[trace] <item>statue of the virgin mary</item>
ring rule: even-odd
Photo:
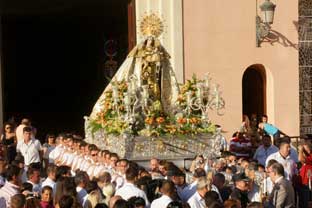
[[[168,53],[157,38],[160,36],[163,31],[163,25],[161,19],[154,14],[144,16],[140,25],[141,32],[145,39],[141,43],[134,47],[116,73],[111,82],[126,81],[132,84],[132,88],[140,91],[143,87],[148,88],[149,98],[155,101],[161,101],[163,111],[166,113],[170,113],[176,101],[179,91],[179,87],[173,70],[169,61],[170,57]],[[94,119],[99,112],[104,109],[103,102],[105,98],[105,93],[112,88],[112,83],[109,83],[96,103],[90,116],[90,119]]]

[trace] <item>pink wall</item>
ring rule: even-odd
[[[286,1],[271,0],[277,5],[272,29],[281,34],[278,41],[272,44],[266,43],[262,43],[260,48],[256,48],[255,31],[255,23],[256,1],[250,0],[228,1],[230,0],[183,0],[184,57],[186,78],[190,78],[194,72],[200,76],[209,71],[214,81],[220,84],[226,104],[225,115],[220,117],[211,113],[210,116],[213,121],[222,125],[224,129],[229,132],[227,136],[231,135],[234,131],[239,129],[241,123],[242,111],[242,79],[244,71],[251,65],[256,64],[261,64],[266,68],[267,84],[267,113],[269,117],[269,121],[279,127],[281,130],[290,135],[299,135],[299,83],[298,50],[290,44],[297,45],[298,41],[297,29],[295,25],[298,19],[298,0]],[[284,40],[288,43],[286,45],[282,44]],[[265,0],[259,0],[260,5]]]

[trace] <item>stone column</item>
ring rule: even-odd
[[[171,63],[176,75],[177,79],[179,83],[184,83],[184,62],[183,58],[184,54],[183,49],[183,24],[182,17],[183,19],[182,8],[182,0],[136,0],[136,19],[137,23],[136,27],[137,35],[137,43],[141,42],[143,38],[140,33],[139,24],[141,19],[145,13],[155,13],[159,15],[164,21],[165,30],[163,34],[159,38],[161,42],[166,49],[169,53],[171,57]]]

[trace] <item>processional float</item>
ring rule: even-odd
[[[143,16],[140,26],[141,33],[144,37],[144,41],[135,47],[129,54],[96,103],[90,116],[85,118],[85,131],[86,139],[89,143],[93,143],[103,149],[107,149],[125,158],[143,160],[153,157],[171,159],[191,157],[197,154],[202,154],[210,159],[220,156],[221,143],[215,128],[208,116],[208,111],[215,109],[220,116],[225,104],[217,84],[212,84],[208,72],[203,80],[193,77],[182,85],[178,84],[169,60],[170,56],[158,39],[164,28],[162,21],[155,13]]]

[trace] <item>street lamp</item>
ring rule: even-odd
[[[260,47],[260,44],[264,38],[268,36],[271,29],[271,26],[270,26],[273,22],[274,17],[274,13],[276,5],[271,2],[269,1],[271,0],[264,0],[266,1],[262,4],[260,6],[261,11],[262,15],[263,18],[261,20],[261,18],[258,14],[258,7],[257,9],[258,0],[256,0],[256,43],[257,47]]]

